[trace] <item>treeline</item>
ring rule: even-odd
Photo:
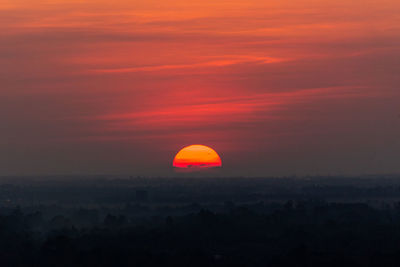
[[[305,201],[295,202],[289,201],[283,204],[276,204],[274,209],[261,203],[243,206],[231,205],[227,212],[212,212],[204,209],[184,216],[150,217],[139,220],[116,214],[110,214],[84,227],[75,225],[73,218],[63,215],[46,218],[39,212],[25,213],[19,209],[0,216],[0,266],[319,266],[400,266],[400,213],[399,204],[377,209],[362,203],[356,204],[325,203],[318,201]]]

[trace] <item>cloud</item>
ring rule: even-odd
[[[259,64],[268,64],[286,61],[282,59],[268,57],[264,57],[238,56],[231,59],[224,59],[198,63],[187,64],[167,65],[149,66],[125,68],[103,69],[97,69],[90,71],[97,73],[120,73],[135,72],[158,71],[166,70],[183,69],[191,69],[213,67],[221,67],[233,65],[246,63]]]

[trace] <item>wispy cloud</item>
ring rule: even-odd
[[[96,69],[89,71],[96,73],[118,73],[141,72],[146,72],[167,70],[184,69],[191,69],[211,67],[221,67],[233,65],[246,63],[259,64],[268,64],[282,62],[287,61],[287,59],[274,58],[270,57],[258,57],[244,56],[241,56],[230,59],[215,60],[198,63],[186,64],[164,65],[159,65],[136,67],[115,68],[105,69]]]
[[[357,88],[351,87],[332,87],[328,88],[318,88],[280,93],[270,93],[258,94],[247,96],[236,96],[221,98],[210,98],[203,104],[191,104],[172,106],[168,106],[164,108],[157,108],[129,113],[119,113],[109,114],[93,117],[81,118],[87,120],[101,121],[106,125],[105,128],[114,131],[118,129],[122,131],[133,128],[150,129],[155,130],[167,127],[177,127],[182,128],[195,126],[218,125],[224,126],[225,124],[250,122],[254,124],[263,124],[269,121],[279,119],[285,119],[279,111],[286,110],[290,110],[290,106],[301,103],[311,103],[325,99],[348,99],[354,97],[358,98],[363,97],[372,97],[373,95],[365,92],[362,87]]]

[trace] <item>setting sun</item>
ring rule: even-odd
[[[182,168],[202,168],[217,167],[221,167],[222,165],[221,159],[215,150],[207,146],[201,145],[191,145],[186,147],[185,147],[178,152],[175,157],[173,161],[173,167]]]

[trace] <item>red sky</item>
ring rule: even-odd
[[[92,0],[0,0],[0,175],[45,174],[116,174],[161,175],[170,173],[173,156],[180,148],[192,144],[204,144],[212,147],[221,155],[224,175],[290,175],[400,173],[400,2],[396,0],[313,0],[269,1],[254,0],[214,1]]]

